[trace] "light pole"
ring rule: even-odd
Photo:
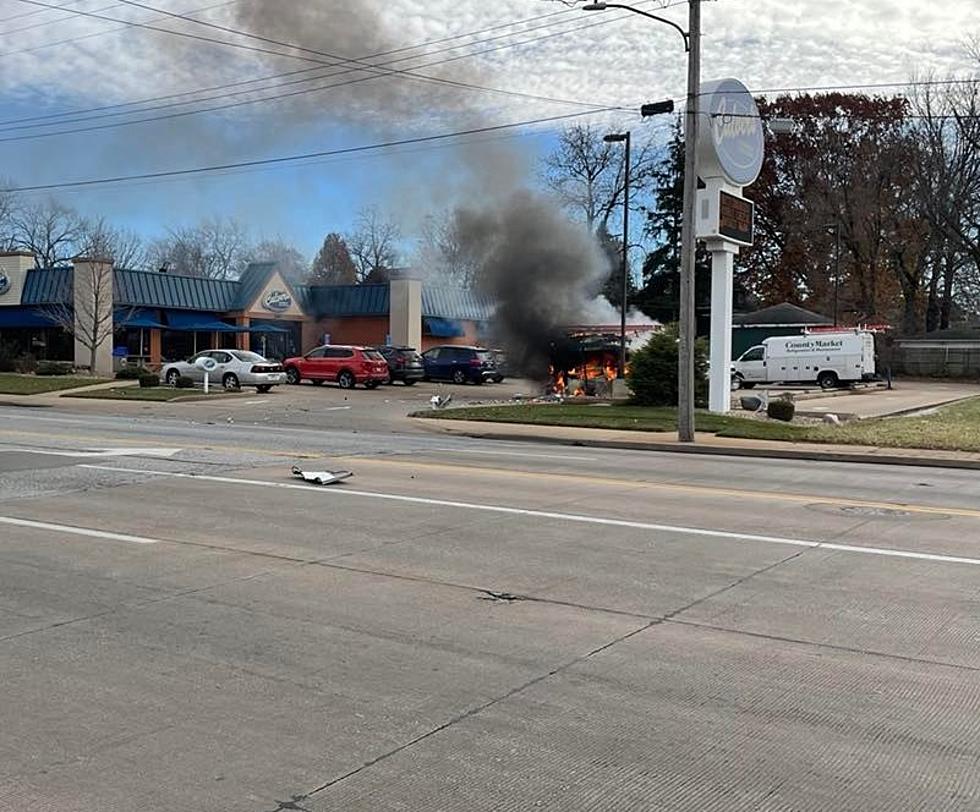
[[[623,222],[623,236],[621,270],[622,276],[620,317],[620,342],[617,372],[617,377],[622,380],[625,376],[626,358],[626,335],[628,284],[629,217],[631,172],[631,132],[608,134],[602,139],[607,143],[625,143],[624,168],[624,199]]]
[[[631,6],[616,3],[592,2],[582,7],[587,11],[600,11],[610,8],[623,9],[671,26],[682,35],[688,56],[687,75],[687,102],[685,136],[685,161],[680,280],[678,389],[678,434],[680,442],[695,442],[694,411],[694,382],[695,378],[694,347],[696,334],[695,311],[695,255],[696,243],[695,222],[697,187],[697,167],[696,150],[700,127],[699,116],[701,15],[700,0],[688,0],[689,8],[688,32],[672,21]]]
[[[841,232],[841,223],[838,221],[827,226],[828,229],[832,229],[835,236],[835,260],[834,283],[833,315],[834,325],[835,328],[839,326],[839,297],[840,275]]]

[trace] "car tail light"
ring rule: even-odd
[[[483,365],[483,363],[480,358],[476,357],[469,361],[470,366],[479,367]]]

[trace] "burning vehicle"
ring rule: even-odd
[[[546,394],[554,394],[564,397],[608,397],[612,395],[613,382],[618,376],[620,349],[620,325],[611,326],[597,325],[593,326],[578,326],[566,328],[563,335],[551,342],[551,353]],[[626,329],[626,371],[628,371],[631,353],[643,346],[660,327],[658,323],[628,325]]]

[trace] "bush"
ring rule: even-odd
[[[150,388],[160,386],[160,376],[157,374],[144,371],[138,378],[140,388]]]
[[[15,362],[15,372],[22,374],[30,374],[35,373],[38,365],[37,357],[30,353],[25,353],[17,358]]]
[[[150,371],[143,367],[134,367],[129,366],[121,368],[115,375],[116,380],[137,380],[142,376],[146,374],[150,374]]]
[[[0,372],[16,372],[18,354],[14,346],[7,343],[0,343]]]
[[[194,387],[194,383],[193,379],[187,376],[179,376],[176,381],[176,388],[181,389],[189,389]]]
[[[62,361],[39,361],[35,370],[35,374],[39,376],[65,376],[74,373],[74,366],[72,362]]]
[[[653,336],[647,344],[632,354],[627,381],[636,404],[646,406],[676,406],[678,402],[678,325],[669,325],[661,332]],[[707,346],[705,341],[700,340],[695,343],[695,403],[699,406],[706,406],[708,393],[707,368]]]
[[[767,414],[769,418],[785,422],[791,422],[795,414],[795,404],[790,400],[780,399],[769,402],[767,409]]]

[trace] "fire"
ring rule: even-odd
[[[618,368],[617,359],[607,352],[593,354],[578,365],[562,370],[552,366],[550,370],[551,391],[556,394],[575,397],[596,396],[601,397],[610,395],[612,383],[618,376]]]

